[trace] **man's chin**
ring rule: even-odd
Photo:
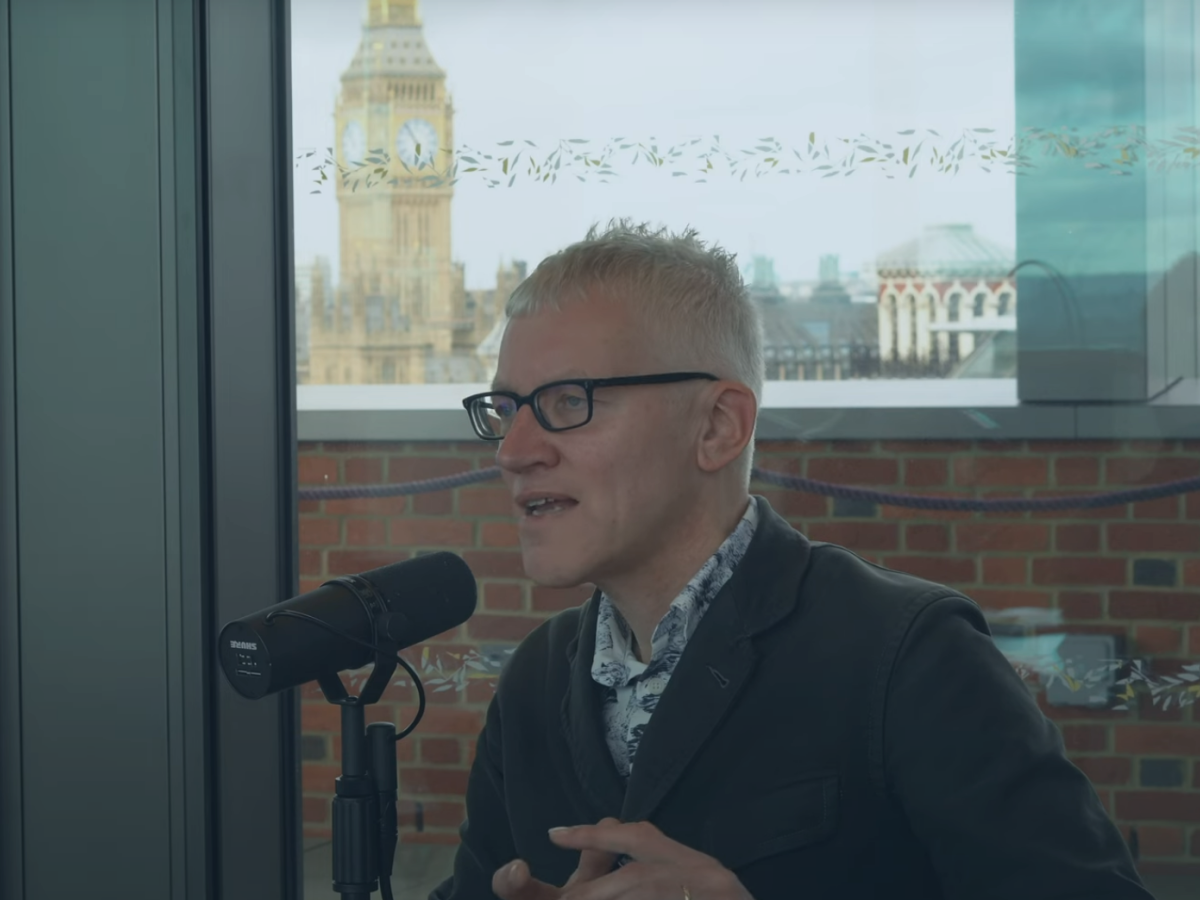
[[[536,584],[543,587],[567,589],[592,583],[587,573],[580,568],[566,567],[559,562],[539,560],[536,554],[523,556],[523,567],[527,577]]]

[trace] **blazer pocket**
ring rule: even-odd
[[[835,830],[838,817],[839,780],[836,770],[797,775],[787,781],[724,805],[723,811],[709,821],[705,829],[706,852],[717,859],[727,868],[734,870],[761,859],[817,843],[829,837]]]

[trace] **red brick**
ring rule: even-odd
[[[420,757],[422,762],[436,764],[460,764],[462,756],[462,748],[459,740],[454,738],[441,738],[421,737],[420,742]]]
[[[386,546],[386,521],[381,518],[351,518],[346,520],[347,545],[358,547],[381,547]]]
[[[1183,561],[1183,584],[1189,586],[1200,586],[1200,559],[1191,559]]]
[[[960,523],[955,526],[955,546],[959,552],[974,553],[983,551],[1032,552],[1050,549],[1050,531],[1048,526],[1029,523],[989,523]]]
[[[339,519],[323,516],[300,515],[299,520],[299,542],[301,546],[327,546],[341,544],[340,527]]]
[[[1064,557],[1037,558],[1033,560],[1033,580],[1034,584],[1059,585],[1121,585],[1127,582],[1127,565],[1125,560],[1093,557]]]
[[[440,769],[420,767],[403,767],[400,772],[400,790],[407,794],[465,796],[468,776],[467,769]]]
[[[1113,485],[1155,484],[1200,476],[1200,459],[1181,457],[1148,456],[1146,457],[1114,457],[1106,459],[1106,484]]]
[[[297,477],[300,484],[335,484],[339,483],[337,460],[324,456],[299,456]]]
[[[335,786],[335,779],[341,775],[341,766],[335,764],[313,763],[309,762],[302,765],[302,790],[306,793],[313,793],[332,794]]]
[[[1142,453],[1167,453],[1176,451],[1179,446],[1178,442],[1170,440],[1129,440],[1126,445],[1126,449],[1131,452]]]
[[[344,482],[348,484],[378,484],[383,482],[384,459],[377,457],[373,458],[363,457],[352,457],[345,460],[343,464],[344,474]]]
[[[423,823],[425,827],[458,827],[466,816],[463,803],[455,801],[431,801],[425,800],[421,802]],[[397,805],[398,821],[402,828],[415,827],[416,821],[416,801],[406,798],[400,800]]]
[[[1035,519],[1127,519],[1129,506],[1124,504],[1097,508],[1069,508],[1061,510],[1033,510],[1028,514]],[[1093,496],[1098,491],[1065,491],[1061,490],[1041,491],[1034,490],[1031,495],[1036,499],[1044,499],[1064,497],[1073,498]]]
[[[457,830],[441,832],[434,831],[414,832],[404,832],[401,839],[403,844],[420,844],[435,845],[458,846],[460,842],[460,837]]]
[[[1071,760],[1076,766],[1080,768],[1093,784],[1116,785],[1124,785],[1129,783],[1132,773],[1132,763],[1130,759],[1122,757],[1078,757]]]
[[[1166,701],[1166,695],[1153,696],[1144,693],[1137,696],[1137,717],[1140,722],[1179,722],[1183,720],[1185,708],[1177,706],[1173,700],[1170,706],[1163,708]]]
[[[477,613],[467,623],[468,633],[472,639],[519,642],[523,640],[526,636],[546,620],[541,617],[514,615],[494,615]]]
[[[949,453],[966,452],[973,449],[973,445],[967,441],[947,441],[929,440],[927,441],[881,441],[881,447],[883,451],[899,453]]]
[[[1170,552],[1193,553],[1200,552],[1200,525],[1187,525],[1180,523],[1161,524],[1141,523],[1112,523],[1107,525],[1107,545],[1109,550],[1121,552]]]
[[[326,823],[329,819],[331,801],[325,798],[311,797],[303,797],[303,823]]]
[[[1147,790],[1143,791],[1118,791],[1115,798],[1117,818],[1124,820],[1146,820],[1192,822],[1200,822],[1200,793],[1189,793],[1167,790],[1158,791]]]
[[[323,700],[301,703],[301,733],[333,733],[340,732],[340,708],[327,702]]]
[[[807,461],[807,477],[817,480],[850,485],[897,485],[899,465],[897,460],[884,458],[862,458],[810,457]]]
[[[483,584],[483,605],[485,609],[496,611],[518,611],[524,609],[524,586],[520,584],[491,582]]]
[[[1116,619],[1167,620],[1189,622],[1200,621],[1200,592],[1187,592],[1146,590],[1144,591],[1113,591],[1109,598],[1109,617]]]
[[[401,515],[407,512],[409,498],[405,496],[393,497],[357,498],[325,501],[325,510],[326,514],[351,515]]]
[[[1104,453],[1118,452],[1122,449],[1122,445],[1119,441],[1109,440],[1105,441],[1095,440],[1029,440],[1028,445],[1030,452],[1037,454],[1051,454],[1055,453],[1074,454],[1085,454],[1094,455]]]
[[[809,536],[814,540],[827,542],[844,546],[854,550],[895,550],[899,548],[899,527],[896,523],[878,522],[827,522],[815,522],[810,529]]]
[[[1010,590],[990,588],[970,588],[969,594],[980,606],[986,609],[1007,609],[1024,607],[1051,608],[1051,593],[1042,591],[1018,590]]]
[[[1200,625],[1194,625],[1188,627],[1188,653],[1196,656],[1200,656]],[[1199,783],[1196,787],[1200,787]]]
[[[1165,654],[1182,652],[1183,640],[1183,631],[1181,627],[1140,625],[1136,629],[1136,644],[1140,652],[1155,654]]]
[[[322,573],[321,563],[321,555],[322,551],[314,549],[303,549],[299,551],[299,575],[318,576]]]
[[[784,490],[774,491],[764,491],[757,492],[767,498],[771,506],[777,513],[786,518],[799,516],[808,517],[827,517],[829,509],[829,499],[823,496],[805,492]]]
[[[1131,505],[1133,519],[1144,519],[1177,520],[1180,514],[1180,499],[1177,495],[1135,503]]]
[[[468,550],[461,555],[477,578],[493,577],[510,578],[525,578],[521,554],[515,551],[499,550]]]
[[[1184,517],[1190,520],[1195,520],[1200,519],[1200,492],[1191,492],[1185,499]]]
[[[1101,594],[1090,592],[1062,591],[1058,596],[1058,608],[1062,611],[1065,618],[1075,620],[1100,619],[1103,614],[1103,606]]]
[[[962,520],[970,519],[977,514],[969,511],[945,510],[928,510],[909,507],[889,506],[883,506],[881,510],[882,517],[886,519],[915,519],[941,521]],[[939,493],[931,496],[955,496],[965,498],[970,498],[967,494],[945,495]]]
[[[954,480],[956,485],[965,486],[1013,487],[1020,486],[1042,486],[1048,483],[1048,460],[1040,457],[1005,457],[967,456],[954,459]]]
[[[1195,788],[1200,789],[1200,759],[1193,764],[1192,781],[1192,787]]]
[[[943,552],[949,550],[950,542],[950,534],[948,526],[940,524],[907,524],[905,528],[905,549],[909,551],[930,552]]]
[[[476,737],[482,729],[484,720],[483,711],[466,708],[460,705],[452,707],[427,707],[418,729],[422,736],[454,735]],[[405,705],[400,710],[400,721],[407,726],[415,712],[415,707]],[[400,744],[408,743],[407,739]]]
[[[300,444],[301,448],[310,447],[328,453],[362,453],[385,452],[390,449],[401,445],[391,442],[339,441],[327,441],[322,443],[306,442]]]
[[[1079,457],[1060,457],[1054,461],[1055,484],[1061,486],[1090,486],[1099,484],[1100,470],[1100,460],[1094,457]]]
[[[453,510],[454,491],[440,490],[412,495],[412,511],[418,515],[451,515]]]
[[[301,578],[299,587],[300,593],[307,593],[317,589],[323,583],[323,579],[319,578]]]
[[[541,586],[533,586],[531,590],[532,609],[537,612],[555,612],[580,606],[586,602],[594,592],[594,586],[589,584],[574,588],[560,589]]]
[[[1028,579],[1028,558],[1021,556],[1010,557],[986,557],[982,559],[982,583],[987,584],[1025,584]]]
[[[392,456],[387,459],[387,482],[398,483],[443,477],[468,471],[472,468],[471,460],[463,458],[410,456]]]
[[[317,513],[321,512],[321,501],[311,500],[303,500],[298,501],[297,510],[299,514],[312,513]]]
[[[1140,857],[1167,857],[1182,856],[1185,851],[1185,833],[1183,828],[1145,824],[1138,826],[1139,850]]]
[[[493,698],[497,682],[498,672],[485,678],[474,678],[468,681],[465,700],[469,704],[488,704]]]
[[[960,584],[973,583],[976,579],[976,569],[975,560],[954,557],[904,555],[885,557],[883,562],[886,567],[909,573],[918,577],[945,584]]]
[[[1054,547],[1057,552],[1082,553],[1099,551],[1101,543],[1101,531],[1099,526],[1094,524],[1060,524],[1055,527],[1055,536]]]
[[[1087,724],[1071,724],[1060,726],[1066,750],[1070,752],[1102,752],[1109,750],[1109,737],[1110,727],[1105,725]]]
[[[467,547],[474,545],[474,522],[468,519],[448,518],[414,518],[393,518],[389,524],[389,541],[394,546],[425,547]]]
[[[460,489],[458,493],[458,505],[460,514],[464,516],[506,516],[512,518],[515,514],[515,506],[512,499],[512,495],[507,487],[473,487]]]
[[[481,523],[481,542],[484,547],[519,547],[519,538],[518,525],[514,522],[498,522],[488,521]]]
[[[1117,725],[1115,731],[1115,749],[1117,753],[1136,755],[1165,755],[1200,756],[1200,729],[1185,725],[1140,724],[1136,725]]]
[[[409,553],[393,550],[334,550],[328,552],[328,571],[333,576],[359,573],[394,563],[409,558]]]
[[[947,460],[940,458],[919,458],[904,460],[904,485],[912,487],[940,487],[947,485],[949,468]]]

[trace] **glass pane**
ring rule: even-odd
[[[1199,9],[1189,0],[1097,4],[1059,0],[694,4],[365,0],[292,0],[303,587],[439,549],[460,553],[477,577],[480,606],[468,622],[404,651],[428,690],[425,719],[399,746],[400,844],[392,880],[397,897],[424,897],[451,876],[468,802],[486,804],[486,789],[467,787],[503,667],[533,631],[556,617],[599,616],[591,580],[554,577],[537,548],[609,547],[572,517],[638,492],[630,527],[660,513],[646,469],[667,450],[651,426],[615,448],[598,421],[552,439],[536,488],[581,495],[530,529],[497,473],[497,446],[473,439],[460,397],[484,389],[500,362],[504,301],[540,261],[614,216],[684,227],[732,252],[764,321],[766,381],[750,488],[762,516],[790,537],[831,544],[811,553],[843,572],[838,590],[799,589],[807,610],[755,636],[759,657],[741,672],[714,648],[744,624],[706,606],[681,666],[644,734],[651,767],[667,741],[739,689],[728,716],[746,727],[696,740],[675,790],[645,816],[669,836],[728,865],[758,898],[795,896],[795,884],[901,896],[924,877],[968,884],[983,871],[1048,882],[1059,853],[1136,873],[1159,900],[1200,895],[1200,429],[1196,277]],[[605,777],[618,786],[631,743],[607,740],[604,714],[562,719],[565,685],[539,677],[552,717],[505,712],[505,741],[531,752],[491,755],[524,803],[504,811],[514,832],[480,825],[491,853],[509,855],[514,841],[548,881],[564,881],[540,829],[598,819]],[[337,712],[313,686],[302,701],[307,898],[330,897],[331,796],[342,761]],[[1083,351],[1128,348],[1155,329],[1171,352],[1156,362],[1143,339],[1144,385],[1179,374],[1168,403],[1094,402],[1087,390],[1129,379],[1104,375]],[[415,687],[401,674],[369,713],[405,728],[416,710]],[[579,683],[606,697],[593,637],[576,661]],[[961,816],[951,801],[1004,770],[1012,792],[976,793]],[[889,801],[872,807],[871,752],[884,754]],[[937,587],[949,600],[913,619],[888,618]],[[1063,871],[1064,892],[1101,895],[1109,886]],[[899,824],[864,865],[861,834]],[[586,754],[601,773],[587,790],[570,753]],[[907,575],[924,580],[907,593],[883,595]],[[347,676],[361,690],[369,669]]]

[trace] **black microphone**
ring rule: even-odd
[[[229,682],[243,696],[253,700],[348,669],[356,669],[373,660],[381,637],[400,650],[449,630],[466,621],[476,609],[477,590],[473,573],[460,557],[450,552],[439,552],[329,581],[310,592],[225,624],[219,636],[219,660]]]

